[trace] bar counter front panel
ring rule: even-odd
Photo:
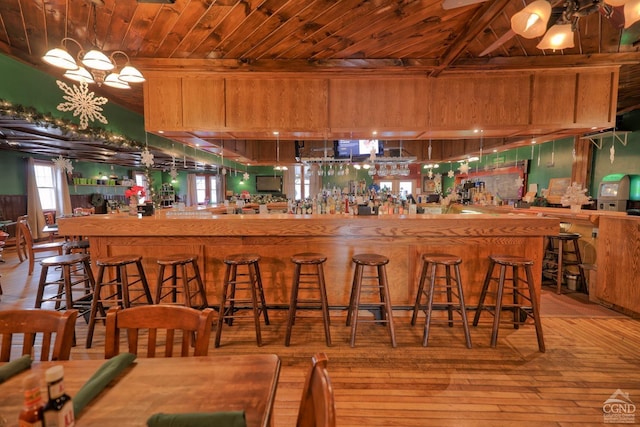
[[[322,252],[328,257],[324,267],[329,304],[335,308],[348,306],[353,273],[352,255],[359,253],[377,253],[390,258],[387,270],[393,306],[398,308],[412,306],[416,294],[421,264],[419,255],[429,252],[453,254],[462,257],[461,274],[465,291],[466,304],[471,306],[477,303],[490,254],[508,254],[524,256],[534,261],[533,274],[539,290],[545,236],[559,232],[559,222],[557,218],[494,214],[392,215],[377,217],[326,215],[295,215],[279,214],[257,215],[216,215],[209,217],[167,217],[164,210],[153,216],[139,218],[122,214],[66,218],[59,219],[60,235],[81,235],[89,237],[92,259],[125,254],[142,255],[144,268],[153,292],[158,272],[157,259],[163,256],[177,254],[197,254],[210,306],[219,303],[225,271],[224,256],[242,251],[261,255],[260,268],[268,306],[288,305],[294,267],[289,258],[300,252]]]

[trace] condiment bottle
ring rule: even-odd
[[[40,382],[35,374],[30,374],[23,380],[24,398],[24,406],[18,417],[18,423],[19,427],[43,427],[43,404],[40,387]]]
[[[75,423],[74,416],[74,411],[71,397],[65,393],[63,376],[64,372],[62,365],[56,365],[46,371],[45,375],[48,391],[48,401],[44,408],[44,418],[46,427],[73,427]]]

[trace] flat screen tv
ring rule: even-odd
[[[267,192],[282,193],[282,176],[264,176],[256,175],[256,192]]]
[[[383,155],[383,142],[375,139],[369,140],[338,140],[334,141],[334,157],[336,158],[365,157],[370,155],[372,150],[377,155]]]

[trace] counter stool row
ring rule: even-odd
[[[197,256],[179,255],[158,260],[159,269],[155,299],[151,294],[141,261],[142,256],[130,255],[117,256],[95,260],[99,268],[97,280],[92,277],[88,254],[69,254],[44,259],[36,301],[37,309],[46,301],[55,302],[56,309],[76,308],[88,319],[87,349],[91,346],[96,321],[106,319],[106,304],[127,308],[140,301],[144,304],[164,303],[179,304],[201,309],[208,307],[206,294],[197,264]],[[503,311],[513,311],[512,323],[516,329],[530,317],[534,321],[540,352],[545,351],[538,306],[531,271],[532,261],[525,258],[505,255],[492,255],[473,322],[476,327],[483,310],[494,315],[491,346],[495,348]],[[419,311],[426,313],[422,345],[427,346],[433,310],[439,308],[447,309],[447,324],[453,327],[453,313],[457,312],[461,318],[467,347],[472,348],[459,269],[462,260],[457,256],[445,254],[423,254],[418,290],[410,324],[415,325]],[[225,257],[226,270],[216,329],[215,347],[219,347],[224,322],[231,326],[235,317],[253,318],[257,344],[262,345],[260,318],[268,325],[269,319],[259,266],[260,256],[256,254],[236,254]],[[350,345],[355,346],[358,322],[373,322],[386,325],[393,347],[397,346],[386,269],[389,259],[382,255],[367,253],[354,255],[351,259],[355,266],[346,323],[351,328]],[[320,253],[306,252],[293,255],[291,260],[295,267],[291,292],[285,339],[285,346],[290,345],[291,334],[300,309],[321,309],[326,345],[331,346],[329,309],[323,267],[328,257]],[[58,280],[47,281],[49,267],[58,267],[63,271]],[[373,319],[360,319],[361,310],[375,310],[381,314]],[[56,285],[58,290],[52,297],[44,298],[45,286]],[[486,304],[487,295],[494,295],[494,304]],[[446,295],[446,300],[433,300],[437,294]],[[506,295],[512,296],[510,304],[502,304]],[[362,293],[376,296],[363,301]],[[250,309],[249,316],[240,314],[246,308]],[[496,289],[491,291],[491,286],[495,281]],[[500,273],[495,276],[496,267]],[[73,292],[81,294],[76,298]],[[315,298],[309,297],[314,292]]]
[[[76,308],[84,316],[88,324],[86,347],[91,348],[96,321],[106,321],[106,307],[113,306],[127,308],[139,303],[146,304],[167,303],[166,298],[170,297],[170,303],[177,304],[177,294],[185,294],[181,304],[197,308],[203,308],[208,306],[206,295],[197,264],[197,256],[185,255],[178,255],[158,260],[159,270],[155,299],[152,297],[147,279],[142,266],[142,257],[137,255],[121,255],[97,259],[95,263],[98,268],[97,278],[93,277],[88,254],[74,253],[46,258],[41,261],[42,269],[36,297],[35,307],[40,308],[44,302],[53,302],[57,310]],[[57,268],[61,270],[59,278],[49,279],[50,268]],[[45,297],[45,290],[52,285],[57,287],[53,294]]]
[[[517,328],[529,318],[534,321],[540,352],[545,350],[537,297],[531,273],[532,261],[522,257],[503,255],[491,255],[489,268],[486,274],[473,325],[477,326],[482,312],[487,311],[494,316],[491,344],[495,348],[503,311],[512,311],[512,324]],[[423,310],[426,315],[422,345],[427,346],[433,310],[441,307],[448,311],[447,324],[453,327],[453,312],[457,312],[461,317],[467,348],[472,347],[459,268],[462,261],[458,256],[443,254],[424,254],[417,296],[415,301],[411,323],[415,325],[418,313]],[[362,322],[372,322],[386,325],[393,347],[397,346],[386,269],[389,259],[379,254],[367,253],[354,255],[352,259],[355,267],[346,322],[347,326],[351,326],[350,345],[355,346],[358,324]],[[289,347],[293,326],[301,309],[321,309],[326,345],[331,346],[330,321],[323,268],[327,257],[319,253],[300,253],[292,256],[291,260],[295,267],[291,292],[285,340],[285,345]],[[252,308],[258,346],[261,345],[260,326],[260,313],[264,313],[265,323],[269,325],[258,264],[260,257],[256,255],[240,254],[225,258],[227,270],[217,330],[215,347],[219,347],[222,328],[225,321],[230,325],[235,313],[234,298],[238,283],[247,284],[252,299],[242,301]],[[249,281],[239,282],[236,276],[238,265],[247,265]],[[364,310],[380,312],[378,317],[361,319],[359,313]],[[316,298],[300,297],[300,291],[315,294]],[[434,296],[440,294],[446,295],[446,301],[434,301]],[[493,304],[487,304],[487,298],[491,294],[494,298]],[[503,299],[510,296],[510,304],[503,304]],[[366,301],[361,298],[364,293],[369,295]],[[424,296],[426,303],[421,303]]]

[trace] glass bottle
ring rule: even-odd
[[[74,418],[74,411],[71,397],[65,393],[63,374],[64,376],[64,371],[61,365],[51,367],[46,371],[45,376],[47,384],[48,394],[49,399],[44,408],[44,418],[46,427],[73,427],[75,423]]]
[[[35,374],[30,374],[23,380],[24,398],[24,406],[18,417],[18,427],[43,427],[43,404],[40,387],[40,382]]]

